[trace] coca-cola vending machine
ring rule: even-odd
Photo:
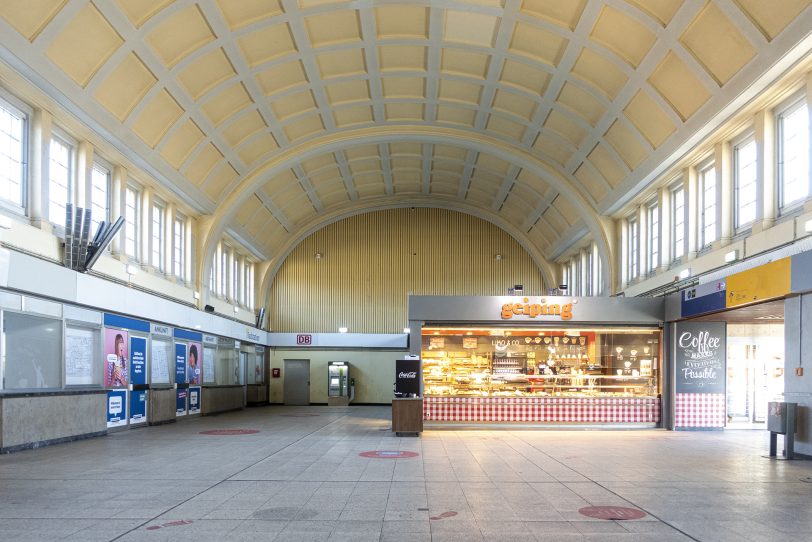
[[[418,358],[414,359],[400,359],[396,360],[394,395],[396,397],[421,397],[421,391],[422,376],[421,365],[421,360]]]

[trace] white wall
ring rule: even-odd
[[[284,403],[284,359],[310,359],[310,403],[327,403],[327,361],[348,361],[350,365],[350,378],[355,379],[356,391],[355,403],[377,403],[388,404],[392,401],[395,376],[395,359],[401,359],[409,353],[405,350],[401,351],[387,350],[287,350],[277,349],[271,351],[271,368],[280,368],[282,378],[270,379],[270,403]]]

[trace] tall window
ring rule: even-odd
[[[164,223],[164,208],[158,204],[153,204],[152,208],[151,227],[151,264],[156,270],[165,271],[164,253],[163,249],[165,240]]]
[[[25,162],[24,155],[24,140],[26,117],[23,113],[4,101],[0,100],[0,199],[10,202],[18,206],[23,206],[24,198],[24,166]]]
[[[110,203],[109,199],[110,191],[110,173],[108,169],[96,163],[94,163],[91,173],[91,189],[90,200],[92,229],[93,235],[97,230],[101,221],[110,222],[109,209]]]
[[[232,252],[231,264],[230,281],[230,293],[229,297],[233,302],[237,303],[240,297],[239,288],[239,278],[238,267],[239,259],[236,253]]]
[[[214,251],[214,255],[210,271],[209,280],[209,291],[214,294],[218,293],[217,289],[218,281],[218,272],[219,252],[220,248],[218,243],[218,248]]]
[[[139,212],[139,193],[134,187],[128,186],[125,192],[125,199],[124,252],[129,258],[137,259]]]
[[[61,138],[53,137],[50,143],[49,162],[49,197],[48,218],[53,224],[64,225],[66,217],[66,205],[71,199],[72,173],[72,159],[73,150],[71,145]]]
[[[591,296],[595,295],[594,286],[593,276],[594,270],[594,264],[593,249],[591,245],[587,250],[586,257],[585,289],[585,295]]]
[[[174,252],[173,257],[174,271],[174,275],[181,279],[185,279],[185,263],[186,259],[185,246],[186,237],[185,230],[185,218],[179,215],[175,217],[174,224],[174,230],[173,234],[174,242]]]
[[[671,194],[672,208],[673,240],[673,259],[681,258],[685,253],[685,192],[683,187],[680,186],[672,190]]]
[[[655,271],[659,264],[659,228],[660,224],[659,213],[659,208],[656,204],[648,207],[648,225],[647,250],[649,257],[648,262],[649,272]]]
[[[639,224],[636,218],[630,218],[628,221],[628,253],[629,257],[628,266],[628,277],[630,281],[636,279],[639,274],[638,262],[639,238]]]
[[[228,269],[228,256],[230,249],[225,245],[223,245],[220,254],[220,261],[218,267],[218,271],[219,275],[218,279],[218,292],[222,297],[227,297],[227,289],[228,281],[227,283]]]
[[[246,261],[244,267],[244,271],[245,277],[244,281],[245,287],[245,300],[244,304],[250,309],[254,309],[254,264]]]
[[[808,110],[805,100],[790,107],[778,115],[778,170],[780,207],[783,208],[806,198],[809,193],[809,135]]]
[[[757,161],[756,144],[754,138],[750,137],[735,147],[734,154],[735,228],[741,228],[750,224],[756,219],[757,203]]]
[[[717,212],[716,193],[716,173],[714,164],[710,164],[700,169],[698,181],[701,200],[700,235],[700,246],[705,247],[715,241],[717,237],[717,223],[716,216]]]

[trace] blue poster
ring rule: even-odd
[[[181,343],[175,345],[176,359],[176,378],[175,382],[178,384],[182,384],[187,382],[186,375],[186,345]]]
[[[146,347],[147,343],[145,338],[130,336],[130,352],[131,374],[131,384],[136,385],[142,385],[147,383],[146,374]]]
[[[188,387],[189,397],[189,414],[200,412],[201,396],[201,387]]]
[[[137,390],[130,393],[130,424],[145,423],[147,420],[147,390]]]
[[[123,390],[109,390],[107,396],[107,428],[127,425],[126,404],[127,391],[122,389]]]
[[[187,414],[187,405],[188,389],[178,389],[176,397],[176,416],[183,416]]]

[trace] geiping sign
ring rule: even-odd
[[[709,393],[720,394],[725,393],[726,328],[725,322],[685,322],[677,324],[675,336],[676,344],[676,393]]]

